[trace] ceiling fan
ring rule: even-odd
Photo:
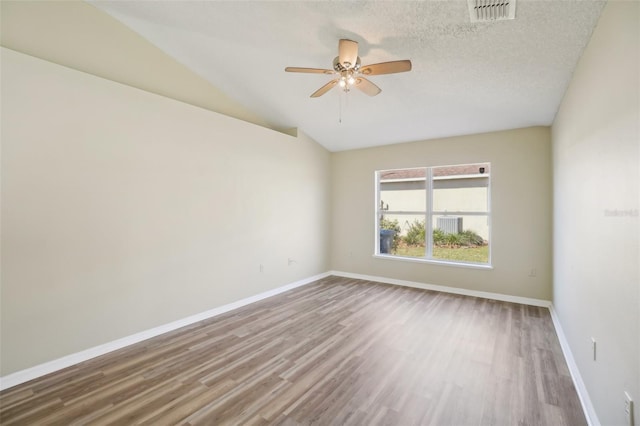
[[[357,88],[369,96],[374,96],[380,93],[381,89],[365,77],[376,75],[397,73],[410,71],[412,67],[411,60],[405,60],[393,61],[361,66],[361,61],[358,55],[358,43],[354,41],[342,38],[339,42],[339,54],[333,61],[333,70],[327,69],[292,67],[285,68],[285,72],[315,73],[331,75],[335,75],[336,77],[316,91],[310,96],[313,98],[321,96],[336,86],[340,87],[347,93],[352,86]]]

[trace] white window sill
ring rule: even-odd
[[[436,260],[420,258],[397,256],[398,255],[374,254],[373,257],[375,258],[389,260],[409,262],[431,264],[445,266],[461,267],[463,268],[476,269],[491,270],[495,268],[490,264],[482,264],[468,263],[456,262],[441,260]]]

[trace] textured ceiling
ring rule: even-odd
[[[471,24],[466,1],[444,1],[286,2],[250,1],[91,1],[94,5],[118,19],[278,129],[298,128],[332,151],[531,126],[551,124],[577,62],[596,24],[605,2],[585,0],[518,0],[515,20]],[[359,55],[365,64],[410,58],[413,64],[412,72],[369,77],[383,90],[377,97],[370,97],[357,90],[346,94],[335,88],[319,99],[308,96],[332,78],[326,75],[284,73],[285,66],[331,68],[340,37],[359,41]]]

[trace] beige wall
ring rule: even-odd
[[[168,97],[266,127],[271,127],[265,120],[240,105],[218,89],[130,29],[104,12],[81,0],[44,1],[2,0],[0,4],[0,43],[4,47],[62,65]]]
[[[537,127],[516,130],[332,153],[332,230],[331,265],[334,270],[482,291],[549,300],[551,296],[551,178],[550,135],[549,128]],[[484,270],[374,258],[374,217],[375,202],[374,171],[387,169],[474,163],[491,162],[492,234],[492,270]],[[536,277],[529,277],[531,269],[536,269]]]
[[[2,48],[2,165],[1,376],[327,271],[330,203],[330,153],[303,135],[297,138]],[[288,257],[297,261],[288,267]]]
[[[604,425],[626,425],[623,408],[623,391],[629,391],[636,402],[636,425],[640,425],[640,218],[638,212],[640,205],[640,65],[640,2],[610,1],[605,8],[589,44],[579,63],[552,127],[554,188],[554,305],[600,422]],[[597,339],[597,361],[592,360],[591,337]]]

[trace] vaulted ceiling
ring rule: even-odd
[[[578,61],[598,20],[604,2],[587,0],[542,1],[538,0],[517,0],[515,20],[471,23],[467,1],[317,1],[233,1],[95,1],[91,2],[209,81],[231,98],[278,129],[298,128],[332,151],[531,126],[551,124]],[[284,73],[286,66],[331,68],[341,37],[357,41],[363,65],[409,58],[413,65],[412,72],[369,77],[383,92],[372,98],[359,91],[343,92],[336,88],[319,98],[310,98],[310,94],[333,78],[329,75]]]

